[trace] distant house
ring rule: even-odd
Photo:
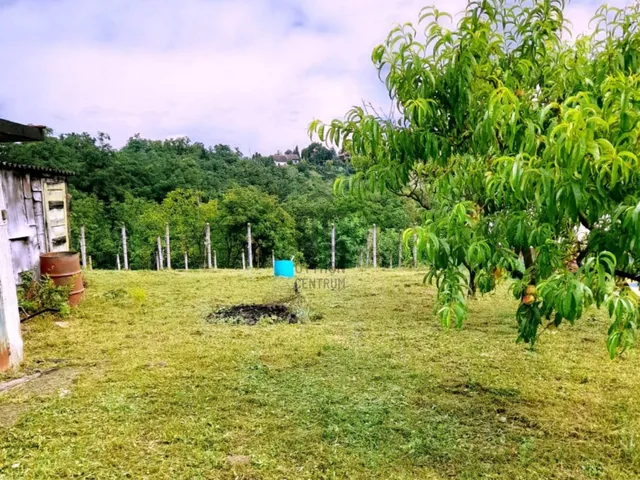
[[[283,167],[289,164],[297,165],[300,161],[300,156],[294,153],[286,154],[276,153],[278,154],[273,155],[274,162],[277,167]]]
[[[293,153],[291,154],[286,154],[287,161],[290,162],[295,165],[299,163],[300,162],[300,158],[298,154]]]
[[[278,153],[278,154],[273,155],[273,159],[276,166],[278,167],[282,167],[287,165],[288,160],[286,155]]]

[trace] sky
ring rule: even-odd
[[[57,134],[70,132],[109,133],[113,146],[120,147],[135,133],[154,139],[187,136],[206,145],[228,144],[248,155],[259,152],[265,155],[310,143],[306,127],[315,117],[325,121],[342,117],[351,106],[369,102],[386,112],[392,106],[369,57],[374,46],[383,41],[395,22],[416,21],[421,7],[432,4],[455,15],[467,5],[462,0],[0,0],[0,117],[23,123],[45,124]],[[576,32],[588,31],[588,21],[601,2],[572,2],[565,11]]]

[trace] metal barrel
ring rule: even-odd
[[[83,278],[81,270],[79,254],[76,252],[53,252],[40,255],[40,270],[42,275],[46,275],[50,277],[56,285],[61,286],[73,285],[69,298],[69,304],[72,306],[78,305],[82,300],[84,296],[84,287]]]

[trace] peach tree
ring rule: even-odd
[[[423,9],[416,25],[408,23],[394,28],[384,43],[373,49],[372,60],[393,102],[392,113],[385,116],[368,107],[353,107],[342,120],[311,122],[309,133],[350,153],[354,175],[336,181],[336,190],[353,194],[385,190],[414,199],[425,208],[424,223],[405,235],[418,234],[421,252],[430,268],[426,280],[434,281],[438,289],[436,312],[443,326],[461,326],[466,318],[469,291],[491,292],[501,276],[514,278],[511,288],[520,303],[516,313],[519,340],[533,345],[544,328],[578,320],[590,306],[605,307],[611,319],[607,349],[612,357],[632,344],[639,315],[638,299],[626,283],[640,280],[640,165],[637,157],[640,143],[640,4],[620,9],[601,6],[591,23],[592,34],[572,38],[563,0],[523,1],[482,0],[470,2],[453,28],[451,16],[432,7]]]

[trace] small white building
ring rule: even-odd
[[[300,163],[300,158],[296,153],[284,154],[278,153],[273,156],[274,162],[276,166],[281,167],[288,166],[286,165],[291,164],[295,165]]]

